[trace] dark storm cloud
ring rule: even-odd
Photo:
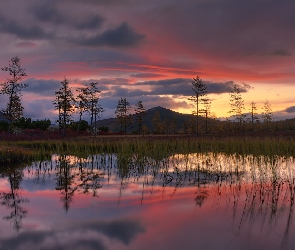
[[[213,0],[211,1],[182,1],[181,4],[177,1],[171,1],[169,6],[167,2],[160,4],[149,12],[150,20],[150,26],[158,25],[164,31],[170,32],[170,35],[177,34],[175,37],[180,44],[184,44],[190,48],[211,55],[215,54],[214,58],[222,56],[227,62],[233,58],[224,56],[228,56],[239,57],[251,54],[262,55],[275,50],[279,47],[285,51],[294,47],[295,37],[294,29],[295,21],[295,16],[293,12],[295,8],[295,3],[293,0],[279,1],[272,0],[268,1],[262,0],[237,1],[233,0]]]
[[[114,29],[110,29],[105,31],[102,33],[92,37],[86,38],[82,38],[78,40],[73,40],[74,43],[77,43],[81,45],[88,46],[94,46],[92,47],[100,46],[121,47],[125,47],[134,46],[138,45],[144,38],[144,35],[137,33],[125,22],[124,21],[121,25]]]
[[[30,9],[32,13],[38,21],[47,22],[52,23],[58,25],[66,25],[71,26],[76,29],[95,29],[100,28],[103,23],[105,19],[97,14],[90,13],[86,13],[82,16],[77,13],[74,14],[70,12],[64,12],[57,8],[57,2],[45,1],[34,6]]]
[[[52,80],[45,80],[35,79],[31,78],[31,79],[24,80],[23,83],[28,84],[28,87],[23,90],[23,92],[34,93],[41,95],[48,96],[53,96],[55,92],[56,91],[60,88],[61,84],[61,82],[60,81]]]
[[[49,32],[48,32],[41,27],[37,25],[31,25],[21,24],[15,21],[11,20],[6,20],[5,18],[1,17],[0,18],[0,31],[10,34],[16,35],[17,37],[25,39],[45,39],[52,38],[53,35]]]
[[[184,78],[176,78],[174,79],[169,79],[154,81],[146,81],[137,83],[135,84],[140,86],[143,85],[151,87],[150,95],[180,95],[189,96],[193,94],[192,87],[192,80]],[[204,81],[204,83],[207,87],[207,94],[216,94],[229,93],[233,91],[235,83],[233,81],[221,82],[214,82]],[[247,92],[250,88],[250,86],[246,84],[237,84],[241,92]]]
[[[291,106],[287,108],[286,107],[285,112],[290,113],[294,113],[295,111],[295,106]]]
[[[123,88],[119,86],[115,86],[111,88],[111,90],[107,93],[111,96],[116,97],[134,97],[146,95],[150,95],[153,93],[149,91],[144,91],[140,89],[131,90],[126,88]]]
[[[114,239],[119,241],[126,245],[127,245],[140,233],[145,232],[145,228],[138,222],[130,220],[117,220],[119,221],[101,222],[92,222],[81,224],[77,224],[71,225],[63,230],[51,231],[31,231],[20,233],[13,237],[5,239],[1,239],[1,249],[17,249],[24,245],[32,249],[60,249],[64,250],[71,249],[89,249],[93,250],[108,249],[103,243],[103,240],[99,237],[89,239],[86,234],[93,232],[102,234],[110,239]],[[66,238],[62,236],[66,234]],[[77,237],[77,235],[81,235],[81,237]]]
[[[58,11],[58,10],[56,6],[56,2],[54,1],[41,1],[43,2],[39,2],[31,8],[31,12],[35,17],[38,21],[51,22],[55,23],[59,23],[64,22],[65,19],[63,14]]]

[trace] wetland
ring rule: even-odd
[[[295,175],[294,142],[292,138],[199,138],[195,137],[175,138],[124,138],[119,137],[80,141],[71,140],[53,141],[34,141],[6,142],[1,144],[0,201],[1,228],[0,241],[0,249],[181,249],[294,249],[295,241],[292,236],[295,229],[293,221],[295,188]]]

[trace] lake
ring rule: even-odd
[[[279,157],[226,155],[219,153],[196,153],[184,155],[177,154],[158,159],[145,156],[105,154],[95,155],[84,158],[68,155],[52,155],[51,159],[26,165],[14,166],[10,165],[2,166],[0,184],[0,249],[151,249],[294,249],[295,245],[293,217],[294,211],[295,181],[295,163],[293,157]]]

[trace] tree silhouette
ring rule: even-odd
[[[64,208],[67,212],[70,206],[71,201],[72,203],[72,198],[77,188],[74,184],[74,179],[75,175],[71,173],[71,166],[69,161],[65,155],[59,157],[58,164],[58,171],[56,172],[56,176],[57,184],[55,189],[60,191],[62,196],[61,200],[64,204]]]
[[[143,105],[142,101],[138,101],[138,103],[136,103],[135,107],[135,111],[136,119],[138,123],[138,133],[141,134],[142,132],[143,127],[144,123],[144,119],[143,121],[144,115],[145,117],[146,110]]]
[[[262,114],[262,118],[267,129],[271,128],[270,127],[270,123],[272,122],[273,118],[271,105],[269,101],[265,101],[264,104],[264,112]]]
[[[66,133],[66,126],[72,122],[72,114],[74,111],[75,106],[75,102],[71,88],[69,87],[69,83],[67,79],[65,78],[61,83],[61,87],[59,91],[55,92],[55,97],[54,104],[59,113],[59,117],[57,121],[59,124],[59,128],[62,129],[62,133],[63,137],[64,137]]]
[[[5,172],[1,174],[3,177],[7,177],[10,185],[10,191],[8,192],[1,192],[0,195],[0,205],[5,206],[9,209],[11,209],[10,215],[3,217],[4,220],[11,221],[12,223],[12,227],[17,231],[21,230],[22,223],[22,219],[26,217],[27,213],[27,209],[26,211],[21,205],[23,203],[27,203],[29,199],[22,198],[19,194],[18,190],[20,189],[20,182],[22,181],[23,175],[23,171],[20,169],[15,168],[11,168],[9,167]]]
[[[5,95],[9,95],[8,96],[9,99],[5,109],[3,111],[6,117],[10,122],[14,122],[17,119],[22,117],[23,113],[23,109],[24,109],[21,103],[21,91],[22,89],[27,87],[28,85],[21,82],[25,76],[27,76],[24,69],[22,68],[21,67],[21,62],[19,57],[15,56],[9,61],[9,65],[7,67],[3,67],[2,70],[4,71],[8,71],[10,76],[10,78],[6,80],[6,81],[2,83],[1,94]]]
[[[126,134],[128,126],[131,126],[131,107],[127,99],[126,98],[122,98],[118,100],[118,102],[117,107],[115,113],[117,120],[120,126],[120,131],[123,132],[123,130]]]
[[[236,84],[234,84],[232,92],[230,94],[230,108],[231,108],[229,112],[234,118],[238,125],[238,130],[240,130],[244,121],[245,117],[245,115],[243,112],[245,108],[244,105],[244,101],[241,95],[241,91],[238,85]]]
[[[196,78],[193,78],[192,87],[193,85],[192,89],[194,93],[195,94],[188,99],[196,104],[196,109],[194,113],[195,113],[196,117],[196,134],[200,133],[199,132],[199,110],[200,112],[199,106],[201,102],[201,97],[205,95],[207,92],[207,87],[199,77],[198,75]]]

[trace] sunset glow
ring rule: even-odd
[[[235,83],[241,86],[246,83],[249,87],[243,94],[246,112],[250,107],[250,102],[256,102],[259,112],[262,112],[263,104],[266,100],[270,102],[275,119],[294,118],[295,114],[291,110],[295,106],[293,97],[295,76],[294,57],[295,50],[294,17],[295,1],[288,0],[283,2],[271,1],[251,0],[245,2],[229,0],[214,1],[166,0],[160,2],[155,0],[147,1],[122,0],[104,1],[65,1],[49,0],[41,1],[33,0],[28,2],[14,0],[0,3],[0,27],[1,39],[0,66],[5,67],[13,56],[19,56],[28,76],[24,81],[30,85],[23,92],[24,115],[33,119],[50,118],[53,122],[56,118],[52,102],[62,80],[66,77],[74,88],[90,82],[98,82],[101,90],[101,104],[105,110],[103,118],[113,117],[117,101],[120,97],[127,98],[132,106],[141,99],[146,109],[161,106],[183,113],[190,113],[195,109],[187,99],[192,95],[191,87],[192,77],[200,76],[208,87],[208,96],[212,101],[211,112],[219,118],[227,117],[229,109],[229,94],[232,87],[229,83]],[[3,81],[9,77],[7,73],[0,71],[0,80]],[[4,96],[0,102],[1,108],[5,107],[6,101]],[[16,14],[10,15],[12,9]]]

